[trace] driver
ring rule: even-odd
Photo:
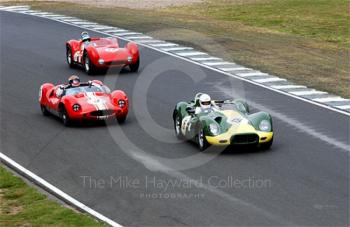
[[[78,76],[74,75],[73,75],[69,77],[68,80],[68,85],[65,87],[68,88],[75,87],[79,87],[80,85],[80,78]]]
[[[212,106],[211,97],[207,94],[202,94],[201,96],[200,94],[199,101],[199,105],[195,110],[195,114],[198,114],[205,111],[210,109]]]
[[[81,40],[85,43],[86,42],[90,42],[91,39],[88,33],[88,32],[85,31],[81,33]]]

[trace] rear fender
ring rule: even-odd
[[[55,86],[54,85],[50,83],[46,83],[42,85],[41,84],[39,91],[39,103],[42,105],[47,105],[48,101],[48,96],[49,96],[48,92],[52,90],[51,89]]]
[[[132,64],[135,64],[139,59],[139,50],[137,44],[134,42],[131,42],[127,43],[126,47],[133,58]]]
[[[186,110],[187,106],[188,108],[188,103],[186,102],[179,102],[175,107],[173,114],[173,120],[175,120],[176,115],[179,114],[182,120],[186,115],[188,115],[187,111]]]

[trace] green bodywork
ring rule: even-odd
[[[232,124],[229,123],[228,118],[223,112],[223,110],[232,110],[238,113],[241,119],[246,119],[250,125],[252,125],[259,132],[259,125],[262,120],[266,120],[270,122],[271,126],[270,131],[271,133],[273,131],[272,124],[272,119],[269,113],[263,112],[259,112],[250,114],[248,105],[243,101],[238,99],[234,100],[217,101],[213,101],[218,108],[213,108],[207,112],[202,112],[198,114],[193,113],[194,109],[199,106],[198,97],[189,102],[179,102],[176,106],[173,113],[173,118],[175,123],[176,117],[178,117],[181,123],[180,125],[183,126],[182,122],[187,116],[191,116],[189,124],[185,124],[191,126],[183,131],[186,131],[181,135],[187,139],[194,139],[197,135],[200,129],[203,129],[205,136],[216,136],[223,133],[227,132],[231,128]],[[210,128],[211,123],[217,125],[219,129],[219,133],[213,134]]]

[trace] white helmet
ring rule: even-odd
[[[199,103],[201,108],[206,109],[210,108],[211,106],[211,97],[207,94],[202,94],[199,98]]]

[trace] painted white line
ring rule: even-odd
[[[335,106],[336,108],[343,109],[343,110],[350,109],[350,105],[344,105],[342,106]]]
[[[121,29],[110,29],[112,30],[107,30],[104,32],[113,33],[117,33],[120,32],[118,33],[122,32],[126,32],[129,30]]]
[[[168,48],[160,48],[164,51],[173,51],[188,50],[193,50],[193,48],[189,47],[172,47]]]
[[[145,46],[153,48],[155,47],[151,47],[150,44],[151,43],[165,43],[165,41],[160,40],[156,40],[152,39],[154,40],[143,40],[137,41],[140,43]],[[114,34],[117,36],[118,36],[118,34]],[[125,41],[129,41],[127,40],[125,39]],[[121,39],[123,39],[122,37]],[[147,45],[148,44],[150,45]]]
[[[156,47],[171,47],[178,46],[178,44],[172,43],[161,43],[157,44],[150,44],[151,46]]]
[[[223,60],[221,58],[213,57],[200,57],[198,58],[191,58],[191,60],[198,61],[202,61],[217,60]]]
[[[333,111],[339,113],[343,114],[347,116],[350,116],[349,112],[338,109],[326,104],[316,102],[316,101],[299,96],[294,95],[289,93],[282,90],[276,89],[268,85],[251,80],[241,77],[235,75],[228,72],[223,71],[213,67],[207,66],[196,61],[187,58],[191,56],[208,55],[207,53],[201,52],[193,52],[173,53],[164,51],[158,48],[153,47],[147,44],[150,43],[161,43],[166,41],[158,40],[145,40],[143,41],[137,41],[139,45],[174,57],[208,69],[222,74],[254,85],[260,87],[273,91],[277,93],[297,99],[301,101]],[[83,28],[82,26],[76,25],[63,21],[57,21],[65,24],[72,26]],[[113,35],[120,39],[126,41],[132,41],[121,37],[120,38],[117,34]],[[112,35],[105,32],[97,31],[98,32],[105,35]],[[85,28],[94,32],[95,30],[89,28]],[[286,81],[284,78],[282,81]],[[50,19],[49,17],[45,19]],[[13,12],[16,13],[18,12]]]
[[[139,40],[150,39],[154,39],[152,37],[146,36],[129,36],[131,37],[128,36],[124,38],[136,40],[141,39]]]
[[[82,26],[87,25],[93,25],[94,26],[98,24],[96,23],[85,21],[73,21],[75,22],[71,22],[78,25],[84,25]],[[56,19],[55,17],[54,19]]]
[[[327,94],[327,92],[320,91],[314,90],[309,90],[305,91],[294,91],[288,92],[295,95],[304,96],[312,95],[323,94]]]
[[[102,30],[113,29],[113,27],[107,26],[94,26],[93,28],[97,30]]]
[[[50,13],[50,15],[46,15],[46,17],[54,18],[55,17],[65,17],[67,16],[56,14],[54,14]]]
[[[238,75],[242,77],[248,77],[263,76],[267,76],[270,74],[259,72],[249,72],[247,73],[235,73]]]
[[[201,62],[204,64],[209,66],[213,66],[228,65],[232,65],[235,63],[227,62]]]
[[[31,8],[28,6],[24,5],[21,5],[17,6],[6,6],[1,9],[4,10],[25,10],[25,9],[29,10]]]
[[[319,98],[311,99],[314,101],[323,103],[332,102],[346,101],[350,101],[350,100],[342,98],[342,97],[337,96],[335,97],[331,97]]]
[[[258,79],[254,79],[253,81],[260,83],[266,83],[273,82],[282,81],[286,81],[286,79],[284,79],[276,77],[271,77],[273,78]]]
[[[303,88],[307,88],[306,86],[298,85],[273,85],[275,86],[270,86],[276,89],[292,89]]]
[[[122,36],[137,35],[142,35],[142,33],[134,32],[121,32],[123,33],[118,33],[115,35]]]
[[[52,193],[66,201],[72,205],[83,211],[104,222],[112,226],[119,227],[121,227],[121,225],[101,214],[82,203],[72,197],[56,187],[27,169],[22,166],[4,154],[0,152],[0,160],[7,164],[8,165],[12,168],[28,177],[35,182],[51,192]]]
[[[250,68],[242,67],[233,67],[229,68],[218,68],[221,70],[226,72],[233,71],[237,71],[248,70],[252,70]]]
[[[175,57],[177,55],[184,57],[192,56],[207,55],[207,54],[203,52],[194,51],[192,52],[184,52],[176,53]],[[198,63],[199,64],[203,66],[204,66],[204,64]],[[186,59],[190,61],[190,59],[184,58],[182,59]],[[193,60],[192,62],[194,62]],[[208,65],[207,67],[209,67]],[[212,68],[211,66],[210,68]]]
[[[33,15],[35,15],[46,16],[50,14],[51,13],[44,12],[40,12]]]

